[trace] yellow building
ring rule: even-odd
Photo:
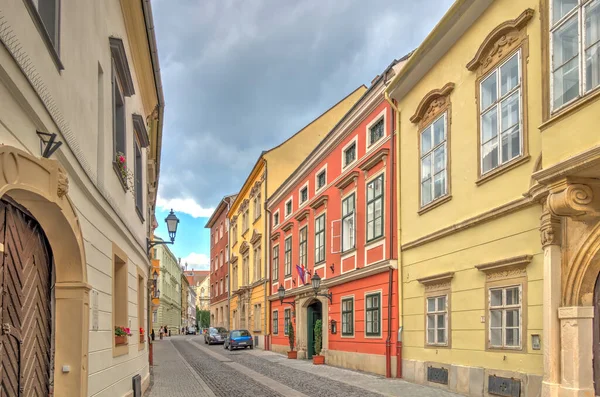
[[[499,388],[520,389],[520,397],[540,396],[544,371],[543,336],[544,253],[539,234],[542,205],[529,191],[532,184],[532,171],[541,167],[542,137],[538,128],[543,122],[541,103],[544,83],[543,62],[540,16],[549,13],[537,0],[506,0],[488,1],[459,0],[454,4],[395,78],[386,93],[397,108],[398,188],[399,211],[398,218],[400,324],[403,343],[403,377],[410,381],[446,388],[463,394],[482,396]]]
[[[280,186],[343,116],[360,98],[367,88],[362,85],[283,143],[261,154],[228,212],[230,244],[230,323],[231,329],[243,328],[249,330],[254,336],[258,336],[258,347],[263,348],[268,331],[269,318],[267,297],[269,293],[269,246],[267,238],[271,220],[263,214],[264,201]]]

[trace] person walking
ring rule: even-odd
[[[163,338],[164,332],[164,328],[162,325],[159,332],[160,336],[160,340],[164,339]]]
[[[155,339],[155,333],[154,328],[152,328],[151,333],[151,340],[154,341]]]

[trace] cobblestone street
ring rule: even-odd
[[[164,340],[154,342],[154,378],[149,397],[232,396],[272,396],[365,397],[390,396],[418,397],[452,397],[457,395],[442,390],[409,383],[394,379],[390,380],[378,376],[326,366],[315,366],[308,360],[290,360],[279,354],[256,349],[229,352],[220,345],[209,346],[204,344],[202,337],[191,337],[175,336]]]

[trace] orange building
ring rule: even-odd
[[[383,94],[387,85],[405,62],[405,58],[390,65],[381,76],[376,77],[367,91],[298,168],[268,200],[267,207],[270,214],[270,269],[272,282],[269,300],[271,304],[271,349],[284,352],[289,350],[287,324],[291,321],[294,326],[298,358],[311,358],[314,354],[314,325],[319,318],[323,321],[322,353],[327,364],[389,375],[396,372],[396,331],[398,327],[397,248],[395,244],[396,220],[396,196],[394,178],[394,115]],[[316,273],[322,281],[318,292],[310,284]],[[281,302],[279,292],[283,286],[285,297]]]

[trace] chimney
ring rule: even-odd
[[[374,76],[376,77],[372,79],[371,84],[372,85],[374,84],[376,80],[380,77],[380,75],[376,75],[378,76]]]

